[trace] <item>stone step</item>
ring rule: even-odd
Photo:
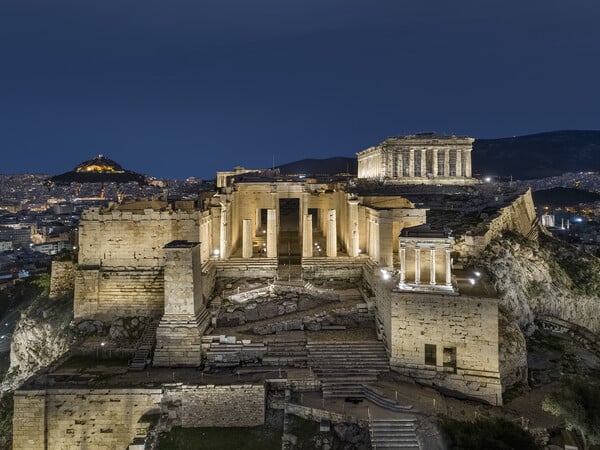
[[[307,366],[306,357],[282,357],[264,356],[262,359],[262,364],[266,366],[284,366],[305,367]]]
[[[415,431],[416,425],[414,419],[377,419],[369,423],[372,447],[378,449],[386,448],[395,449],[421,449]]]

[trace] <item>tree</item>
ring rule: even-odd
[[[587,380],[577,378],[575,379],[569,379],[564,382],[560,390],[550,393],[545,399],[542,405],[543,410],[552,414],[563,418],[567,429],[571,430],[575,429],[579,432],[582,438],[584,449],[588,450],[588,442],[591,444],[600,444],[600,385],[592,383]]]

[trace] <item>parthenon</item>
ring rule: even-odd
[[[399,183],[414,184],[466,184],[476,182],[472,178],[471,151],[474,139],[468,137],[446,136],[427,133],[388,138],[380,144],[357,153],[358,161],[358,178],[376,179]]]

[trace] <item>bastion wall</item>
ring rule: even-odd
[[[537,220],[531,189],[528,189],[525,193],[519,196],[509,205],[500,209],[497,215],[488,222],[484,232],[477,234],[467,234],[457,241],[454,247],[455,251],[459,252],[462,257],[474,257],[479,256],[491,241],[501,236],[504,231],[512,231],[530,238],[536,239],[538,235]]]
[[[191,427],[207,427],[258,426],[264,424],[265,410],[265,385],[229,385],[223,386],[170,384],[158,389],[69,389],[21,390],[14,393],[13,450],[101,448],[106,449],[126,449],[134,438],[146,436],[153,420],[149,415],[168,414],[174,426]]]

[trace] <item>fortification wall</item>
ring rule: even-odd
[[[457,241],[454,250],[459,252],[462,257],[474,257],[479,256],[491,241],[496,238],[501,236],[504,231],[512,231],[533,239],[537,239],[536,216],[535,209],[530,188],[525,193],[519,196],[509,205],[500,209],[496,217],[490,220],[483,233],[469,235],[465,235]]]
[[[365,264],[363,271],[363,279],[369,289],[373,292],[376,309],[376,317],[378,334],[382,336],[389,355],[392,347],[392,310],[391,306],[392,300],[392,287],[393,282],[390,280],[386,281],[381,278],[376,266],[371,261],[369,264]]]
[[[265,410],[265,385],[190,385],[174,384],[165,386],[161,389],[55,389],[28,391],[16,391],[14,395],[13,450],[102,448],[113,449],[127,448],[134,438],[147,436],[150,425],[149,419],[143,416],[161,413],[169,414],[175,425],[186,427],[235,426],[256,426],[264,424]]]
[[[79,265],[75,277],[74,302],[75,318],[108,318],[122,316],[158,316],[163,313],[164,303],[164,291],[163,268],[165,262],[163,246],[174,240],[200,241],[200,214],[196,212],[145,210],[141,213],[121,211],[112,211],[104,213],[97,209],[90,209],[84,213],[79,230]]]
[[[51,270],[51,280],[49,297],[52,299],[72,293],[74,290],[74,284],[76,265],[71,261],[63,261],[53,260]]]
[[[166,387],[164,402],[173,405],[177,406],[176,412],[180,421],[180,427],[243,427],[258,426],[264,424],[265,416],[265,385],[242,384],[238,385],[187,385],[175,384]]]
[[[79,265],[86,266],[121,267],[127,266],[138,267],[151,267],[162,266],[164,262],[163,247],[169,242],[176,240],[200,241],[200,215],[197,211],[191,213],[179,211],[155,211],[149,208],[142,213],[135,213],[123,211],[112,211],[104,213],[97,209],[90,209],[83,214],[79,229]]]
[[[107,319],[116,317],[135,316],[158,316],[163,313],[164,305],[164,285],[163,268],[137,267],[129,268],[110,268],[92,269],[80,268],[77,272],[75,278],[74,319],[95,318]]]
[[[464,393],[469,396],[479,398],[493,404],[501,404],[501,387],[499,375],[498,303],[496,299],[424,294],[407,294],[393,293],[391,305],[391,353],[390,364],[394,370],[417,379],[425,383],[433,384]],[[433,346],[433,355],[426,357],[426,345]]]
[[[14,395],[13,450],[101,448],[126,448],[136,436],[146,436],[150,423],[140,420],[144,414],[160,412],[160,405],[162,397],[162,389],[119,389],[103,390],[82,389],[68,390],[53,389],[36,391],[16,391]]]

